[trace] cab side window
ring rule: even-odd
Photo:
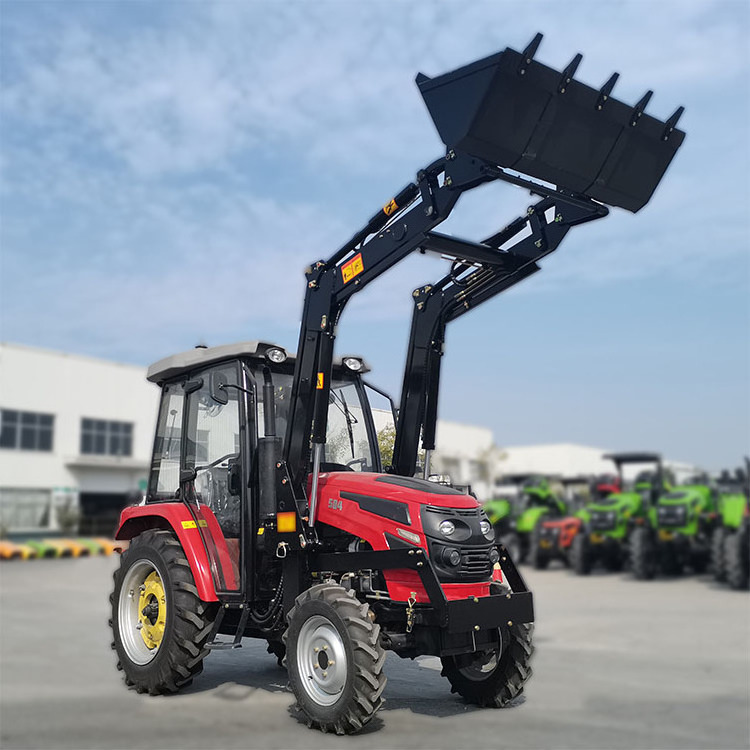
[[[149,496],[153,499],[167,499],[174,498],[179,490],[179,481],[181,461],[181,450],[184,392],[181,384],[169,384],[163,389],[155,440],[150,477]]]

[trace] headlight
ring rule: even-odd
[[[284,362],[287,358],[286,352],[282,349],[274,347],[275,348],[270,348],[266,351],[265,356],[272,362],[278,364]]]
[[[489,555],[489,557],[490,561],[493,565],[499,562],[499,554],[498,550],[494,547],[490,550]]]
[[[454,548],[444,548],[442,552],[441,558],[443,563],[447,564],[453,567],[457,567],[461,561],[461,556],[459,550]]]
[[[488,520],[480,520],[480,529],[483,535],[488,536],[492,530],[492,526]]]
[[[455,531],[455,525],[452,521],[448,520],[443,520],[439,525],[439,529],[442,534],[446,536],[451,536]]]
[[[343,363],[345,367],[354,372],[359,372],[363,367],[363,362],[361,359],[354,357],[343,357]]]

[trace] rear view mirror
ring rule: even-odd
[[[228,382],[226,375],[220,371],[212,371],[210,377],[210,394],[213,400],[220,404],[227,405],[229,398],[226,389]]]

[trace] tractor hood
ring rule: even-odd
[[[319,503],[321,507],[326,507],[328,496],[334,497],[339,493],[360,496],[377,500],[389,501],[395,504],[417,503],[423,505],[471,509],[479,507],[475,497],[450,487],[421,479],[393,475],[364,472],[343,471],[320,474],[319,489]]]
[[[641,502],[641,497],[638,493],[628,492],[610,495],[607,499],[598,501],[587,506],[587,510],[592,511],[613,511],[621,512],[627,510],[634,510]]]

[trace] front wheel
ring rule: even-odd
[[[288,614],[288,628],[284,635],[287,667],[291,686],[297,700],[297,706],[307,719],[308,726],[316,726],[325,732],[332,731],[339,735],[355,733],[371,720],[382,704],[386,678],[383,672],[385,653],[379,641],[380,626],[373,622],[369,606],[355,598],[355,594],[334,583],[324,583],[312,587],[301,594]]]
[[[208,652],[204,647],[214,620],[215,606],[201,601],[188,563],[180,543],[170,531],[148,530],[135,537],[122,555],[120,565],[114,576],[114,590],[110,598],[112,609],[111,625],[114,638],[112,646],[118,657],[118,668],[124,672],[126,684],[141,693],[147,692],[153,695],[173,693],[186,686],[202,671],[203,660]]]
[[[536,570],[543,570],[548,567],[550,560],[549,553],[542,549],[542,541],[541,532],[543,520],[539,519],[530,536],[529,562]]]
[[[726,579],[726,568],[725,551],[724,549],[727,532],[725,528],[721,526],[713,530],[711,541],[711,567],[715,580],[721,582]]]
[[[482,707],[503,708],[522,693],[525,684],[532,675],[530,661],[533,651],[532,639],[533,625],[522,624],[500,629],[503,641],[497,649],[463,655],[442,657],[442,674],[451,682],[452,692],[458,693],[468,702]]]
[[[631,568],[635,577],[640,580],[649,580],[653,579],[656,573],[656,551],[652,533],[649,528],[639,527],[632,531],[630,542]]]
[[[748,552],[747,531],[740,529],[727,535],[725,541],[726,578],[731,588],[736,590],[747,589],[750,582],[750,562],[748,558]]]
[[[570,554],[571,564],[575,572],[579,575],[587,575],[591,572],[592,566],[592,558],[588,536],[585,532],[579,532],[574,538],[571,547]]]

